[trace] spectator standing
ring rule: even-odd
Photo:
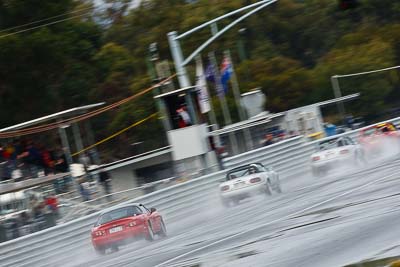
[[[179,128],[183,128],[187,126],[185,122],[182,117],[178,114],[177,118],[178,122],[178,126]]]
[[[12,144],[10,143],[9,143],[3,148],[3,152],[2,154],[3,158],[6,162],[3,175],[4,175],[4,179],[7,180],[12,178],[12,174],[15,169],[16,169],[17,165],[16,159],[15,150]]]
[[[192,124],[189,114],[187,110],[186,106],[182,106],[182,107],[176,110],[177,114],[181,117],[185,124],[185,126],[191,126]]]
[[[107,196],[107,199],[110,200],[112,199],[111,196],[108,195],[111,194],[111,178],[109,174],[105,169],[101,169],[100,173],[99,174],[99,179],[101,184],[102,184],[104,191]]]
[[[21,158],[23,162],[25,167],[25,171],[27,172],[27,176],[33,178],[37,177],[38,171],[38,167],[43,165],[42,162],[39,150],[37,148],[32,141],[28,141],[28,142],[24,151],[24,152],[19,155],[19,158]]]
[[[54,173],[54,158],[53,158],[51,153],[45,146],[41,146],[40,149],[41,163],[42,161],[44,171],[44,175],[46,176]]]

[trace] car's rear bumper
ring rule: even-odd
[[[140,226],[130,227],[126,227],[123,231],[111,234],[107,232],[106,235],[102,236],[92,237],[92,243],[95,248],[98,247],[106,247],[111,245],[128,243],[136,239],[138,239],[142,238],[148,234],[148,228],[142,225],[138,225]]]
[[[235,189],[230,191],[225,192],[221,192],[220,195],[221,198],[225,199],[242,198],[257,194],[264,193],[266,189],[267,185],[264,183],[258,183],[260,184],[255,184],[253,185]]]
[[[354,160],[352,157],[348,156],[347,157],[335,158],[333,159],[323,160],[319,162],[316,162],[312,163],[312,167],[313,169],[322,170],[328,170],[337,168],[339,166],[347,166],[345,165],[352,166],[350,165],[354,164]]]

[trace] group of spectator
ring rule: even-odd
[[[2,167],[0,175],[0,180],[15,179],[23,179],[34,178],[42,175],[46,175],[64,172],[68,172],[68,166],[65,155],[61,150],[50,149],[43,145],[32,140],[16,140],[0,146],[0,163],[2,163]]]

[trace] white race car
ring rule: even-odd
[[[311,155],[311,165],[313,176],[318,177],[322,176],[330,170],[340,167],[351,167],[365,162],[364,152],[361,146],[355,142],[349,137],[339,137],[320,142],[318,145],[317,151]]]
[[[278,174],[271,168],[266,169],[261,163],[252,163],[254,164],[249,164],[235,168],[229,171],[226,176],[226,181],[219,185],[221,200],[224,206],[229,206],[231,203],[236,204],[242,199],[258,194],[264,194],[271,195],[272,190],[282,193]]]

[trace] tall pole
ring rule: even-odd
[[[232,75],[231,82],[235,100],[239,115],[240,121],[245,121],[247,118],[243,107],[242,98],[241,98],[239,85],[231,56],[230,50],[229,49],[224,52],[224,53],[226,57],[227,57],[232,68]],[[244,128],[243,131],[245,138],[245,142],[248,150],[252,150],[254,146],[252,140],[249,128]]]
[[[337,77],[336,75],[331,77],[331,83],[332,85],[335,98],[339,98],[342,97],[341,91],[338,79],[338,75]],[[343,123],[345,123],[345,110],[344,105],[342,101],[338,101],[337,103],[338,111],[342,120]]]
[[[230,114],[223,91],[223,87],[221,81],[221,77],[217,65],[216,57],[214,52],[210,52],[209,54],[209,58],[210,62],[216,69],[214,69],[215,78],[215,82],[217,89],[218,96],[220,100],[221,105],[224,119],[225,123],[226,126],[232,124],[232,122]],[[235,155],[239,153],[238,151],[238,147],[236,138],[233,132],[228,133],[230,145],[231,143],[232,153]]]
[[[189,79],[186,69],[182,63],[183,63],[183,57],[181,49],[179,42],[176,38],[177,38],[177,33],[178,32],[174,31],[168,33],[168,38],[172,55],[174,61],[177,74],[180,85],[182,88],[191,86]]]
[[[191,86],[188,74],[184,65],[183,64],[183,57],[181,48],[179,42],[177,38],[177,32],[173,31],[168,33],[168,38],[172,55],[174,61],[179,83],[182,89]],[[197,118],[192,100],[189,89],[188,92],[185,96],[185,100],[189,113],[190,114],[194,124],[198,123],[197,122]]]
[[[234,67],[233,62],[231,56],[230,50],[225,50],[224,52],[224,56],[228,58],[230,65],[231,63],[232,71],[232,76],[231,78],[232,88],[234,96],[238,111],[240,120],[242,121],[247,119],[244,111],[243,106],[241,99],[240,91],[238,82],[236,74],[234,70]]]
[[[176,31],[168,33],[168,39],[180,85],[182,88],[190,86],[190,83],[188,75],[184,66],[190,62],[203,50],[214,41],[227,31],[243,20],[265,8],[277,2],[279,0],[263,0],[246,6],[209,21],[186,32],[178,36]],[[180,39],[189,35],[201,29],[211,25],[211,31],[213,36],[195,50],[185,60],[179,43]],[[254,9],[236,19],[221,30],[218,30],[216,22],[228,17],[232,16],[238,13],[251,8],[255,8]],[[190,96],[186,96],[189,112],[195,120],[196,119],[193,104]],[[223,107],[224,118],[230,117],[228,112],[224,111],[225,108]],[[237,148],[235,142],[233,141],[235,151]],[[221,101],[226,105],[225,99]]]
[[[89,120],[85,120],[84,125],[85,132],[87,137],[87,142],[88,140],[89,144],[94,144],[95,142],[95,140],[93,132],[90,121]],[[92,156],[93,160],[96,165],[101,165],[101,161],[96,147],[93,147],[93,148],[89,150],[89,152]]]
[[[243,38],[247,29],[245,28],[240,28],[238,32],[239,34],[238,47],[239,56],[241,61],[243,61],[247,60],[247,56],[245,50],[244,42]]]
[[[57,129],[59,130],[59,135],[60,135],[63,148],[63,151],[65,155],[68,165],[68,166],[73,163],[73,160],[71,154],[70,147],[67,136],[65,128],[68,126],[61,126]]]
[[[148,73],[151,78],[153,82],[153,84],[157,84],[160,80],[156,71],[155,68],[156,61],[159,59],[158,56],[158,51],[156,43],[152,43],[149,47],[149,54],[147,60]],[[167,107],[165,105],[159,98],[155,99],[156,105],[161,114],[160,115],[163,126],[165,130],[166,131],[170,131],[172,128],[171,124],[167,117],[168,111],[167,112]],[[160,87],[158,87],[153,89],[152,92],[154,98],[159,92],[160,94]]]
[[[214,70],[216,75],[215,79],[218,95],[220,100],[224,118],[225,124],[225,126],[228,125],[232,124],[232,122],[229,110],[226,102],[225,95],[222,95],[223,88],[221,80],[221,77],[218,68],[218,66],[214,52],[210,52],[209,57],[211,64],[217,68],[218,69]],[[234,133],[235,132],[231,132],[228,134],[230,143],[232,147],[232,153],[234,154],[238,154],[238,147],[236,137]],[[218,26],[216,22],[215,22],[210,25],[212,35],[214,36],[218,34]]]
[[[80,130],[78,123],[77,122],[72,124],[72,129],[75,143],[76,151],[80,151],[83,150],[83,145]],[[81,153],[79,156],[79,159],[81,163],[88,164],[88,162],[84,162],[86,158],[86,154],[85,153]]]

